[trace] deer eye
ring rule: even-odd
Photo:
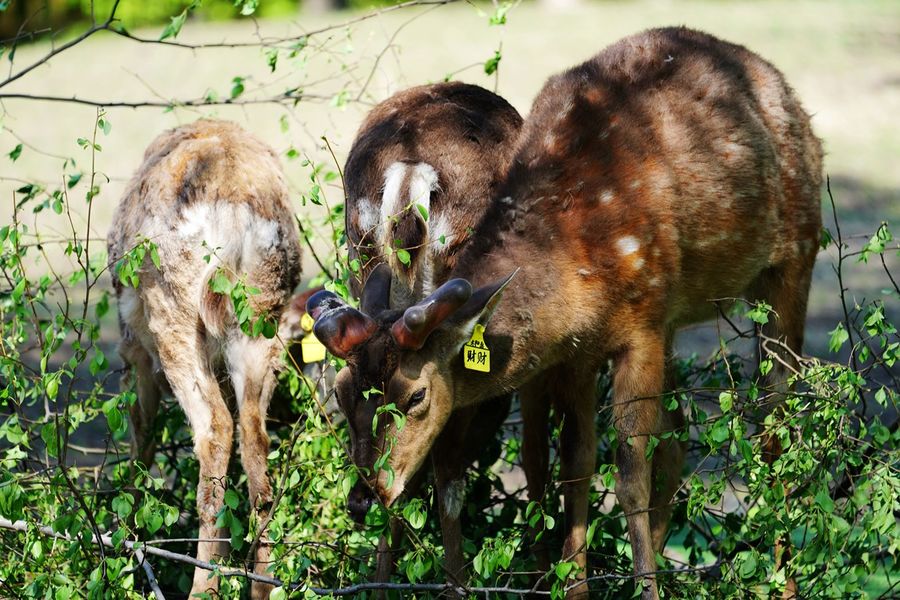
[[[421,388],[412,394],[409,399],[409,404],[408,409],[412,409],[419,404],[425,399],[426,393],[426,388]]]

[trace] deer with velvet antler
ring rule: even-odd
[[[682,412],[666,410],[661,403],[674,334],[680,327],[715,317],[714,299],[743,297],[768,302],[775,313],[762,330],[797,353],[801,351],[807,298],[820,230],[821,146],[800,103],[777,69],[747,49],[683,27],[652,30],[621,40],[584,63],[550,79],[538,95],[518,141],[510,171],[443,286],[390,320],[356,310],[325,292],[308,301],[317,336],[336,354],[366,356],[368,346],[379,345],[385,399],[406,414],[405,426],[382,422],[374,447],[391,449],[386,468],[372,474],[372,485],[387,506],[396,501],[455,413],[516,389],[520,390],[525,433],[546,430],[551,405],[561,417],[560,466],[566,524],[562,557],[580,566],[568,595],[586,597],[588,494],[595,468],[598,371],[611,360],[613,385],[612,416],[618,439],[616,496],[627,518],[635,572],[645,598],[658,598],[655,554],[663,550],[673,495],[679,484],[685,451],[675,435],[662,440],[651,456],[647,451],[649,437],[684,428]],[[530,490],[542,490],[549,474],[539,441],[523,457]],[[490,372],[468,369],[462,348],[480,333],[490,353]],[[783,367],[769,373],[774,382],[786,380]]]

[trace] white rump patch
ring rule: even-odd
[[[221,262],[238,271],[250,271],[275,248],[283,244],[284,240],[277,222],[264,218],[253,212],[248,204],[222,201],[212,203],[194,204],[185,208],[182,213],[182,219],[174,229],[182,242],[205,254],[214,254]],[[208,246],[208,250],[202,248],[203,241]]]
[[[397,162],[392,164],[386,169],[382,196],[381,211],[381,221],[382,227],[386,227],[389,220],[397,215],[404,206],[401,202],[401,187],[405,179],[408,166],[405,163]]]
[[[425,207],[426,211],[430,212],[430,200],[431,192],[438,189],[438,174],[432,166],[426,163],[419,163],[413,167],[410,177],[409,187],[410,201],[413,205],[419,204]]]
[[[454,234],[450,224],[446,217],[442,214],[431,214],[428,225],[430,246],[431,252],[436,253],[446,252],[454,238]]]
[[[366,197],[357,199],[356,203],[358,214],[358,226],[362,234],[370,233],[377,228],[379,224],[379,211]]]
[[[618,251],[624,256],[632,254],[638,251],[640,247],[640,244],[637,239],[632,236],[623,236],[615,242]]]

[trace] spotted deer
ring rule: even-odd
[[[375,107],[363,122],[349,154],[344,172],[347,199],[346,226],[350,258],[359,261],[361,275],[350,284],[365,313],[372,316],[365,328],[378,321],[391,322],[397,318],[396,306],[402,308],[432,292],[457,262],[473,228],[488,207],[510,158],[522,120],[514,108],[499,96],[477,86],[454,82],[420,86],[400,92]],[[493,437],[508,412],[509,397],[495,399],[481,408],[477,422],[472,421],[475,411],[462,410],[455,414],[435,443],[433,466],[445,551],[444,567],[452,581],[463,569],[459,519],[465,484],[465,472],[487,440]],[[396,352],[390,334],[376,336],[358,352],[339,344],[326,344],[333,354],[347,359],[347,367],[338,373],[335,384],[339,404],[349,423],[353,461],[369,470],[382,449],[374,444],[371,425],[383,397],[369,390],[383,390]],[[362,523],[374,497],[365,476],[351,490],[347,504],[353,518]],[[377,578],[388,578],[392,563],[387,540],[381,540]],[[313,304],[336,301],[335,295],[324,291]],[[400,535],[399,521],[392,526],[395,545]]]
[[[618,439],[616,496],[626,516],[635,571],[644,598],[657,598],[655,553],[663,549],[672,498],[680,480],[685,450],[672,438],[662,441],[648,460],[648,437],[683,427],[682,412],[665,410],[660,403],[673,336],[680,327],[716,316],[712,299],[745,297],[770,303],[776,316],[762,329],[800,353],[808,292],[820,229],[821,147],[796,96],[777,69],[747,49],[687,28],[649,30],[619,41],[586,62],[549,79],[537,97],[523,127],[507,177],[443,285],[425,299],[410,306],[389,327],[395,350],[386,362],[384,402],[394,403],[407,417],[402,431],[387,421],[378,432],[379,440],[393,439],[388,464],[394,477],[382,470],[374,486],[386,506],[395,502],[455,412],[519,388],[526,433],[546,429],[551,402],[561,416],[560,459],[566,526],[562,558],[574,560],[581,570],[568,595],[587,597],[585,540],[589,489],[595,470],[596,375],[611,360],[613,385],[612,415]],[[365,356],[367,347],[386,326],[352,309],[331,304],[319,311],[315,330],[326,341]],[[461,350],[481,325],[490,354],[490,373],[465,369]],[[548,477],[545,459],[525,446],[523,460],[530,490],[540,490]]]
[[[275,339],[247,336],[238,325],[230,299],[212,291],[210,281],[220,273],[234,281],[240,278],[259,291],[249,297],[254,313],[277,319],[299,279],[300,250],[285,181],[276,153],[234,123],[204,119],[161,134],[149,146],[114,215],[108,238],[110,264],[113,269],[127,251],[147,241],[157,246],[158,270],[148,258],[140,270],[138,287],[127,287],[114,276],[122,338],[119,351],[129,369],[125,385],[133,374],[138,398],[131,411],[133,458],[150,468],[154,455],[153,425],[163,390],[171,390],[190,421],[200,473],[197,491],[200,541],[221,538],[215,523],[223,502],[233,438],[232,416],[225,398],[233,395],[237,405],[241,461],[247,476],[251,504],[263,520],[273,498],[266,465],[269,441],[265,426],[266,411],[275,383],[274,372],[281,348]],[[198,541],[197,558],[206,562],[227,554],[226,543]],[[219,580],[198,567],[194,573],[192,593],[215,592]],[[257,546],[255,572],[264,573],[270,553],[266,544]],[[268,597],[268,587],[254,583],[253,598]],[[220,386],[220,375],[229,383]]]

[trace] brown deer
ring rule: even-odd
[[[486,210],[510,160],[522,120],[514,108],[497,95],[477,86],[454,82],[415,87],[396,94],[373,109],[360,128],[350,152],[344,172],[347,199],[346,228],[351,259],[360,261],[360,277],[350,283],[355,295],[360,296],[361,281],[367,281],[361,296],[363,312],[393,323],[400,313],[390,310],[395,306],[402,308],[432,292],[455,265],[470,233]],[[463,410],[454,415],[435,445],[434,471],[445,550],[444,567],[452,581],[463,569],[459,514],[462,507],[466,469],[476,458],[485,441],[493,437],[508,412],[509,397],[494,400],[480,410],[478,422],[471,422],[476,411]],[[348,359],[348,366],[338,374],[335,384],[338,402],[349,423],[353,462],[369,469],[382,450],[374,445],[370,428],[383,397],[368,390],[385,390],[387,360],[396,353],[389,334],[367,344],[364,353],[344,352],[341,347],[330,345],[331,353]],[[362,523],[374,497],[365,477],[351,491],[347,503],[353,518]],[[377,576],[385,580],[393,567],[387,540],[381,540]],[[392,524],[394,545],[400,534],[399,521]],[[328,292],[319,294],[317,303],[336,296]]]
[[[136,288],[123,286],[114,275],[122,338],[119,353],[134,373],[138,399],[131,411],[134,458],[150,468],[154,455],[153,424],[163,389],[170,388],[189,420],[200,469],[197,496],[200,540],[220,538],[215,518],[222,506],[233,439],[232,415],[225,399],[233,394],[237,404],[241,461],[247,476],[251,504],[264,518],[273,497],[266,464],[269,442],[265,426],[266,411],[274,386],[281,345],[274,339],[247,336],[238,325],[230,299],[211,290],[209,281],[219,273],[259,290],[249,298],[254,313],[277,319],[299,279],[300,249],[285,181],[276,153],[234,123],[202,119],[159,135],[149,146],[114,215],[108,241],[111,268],[131,249],[147,240],[158,248],[159,269],[146,260]],[[227,546],[219,542],[199,541],[196,556],[204,562],[227,554]],[[194,573],[192,594],[217,590],[219,581],[198,567]],[[257,547],[255,572],[265,572],[269,553],[265,543]],[[253,598],[267,597],[268,587],[254,583]],[[226,375],[231,384],[220,388],[219,375]]]
[[[679,483],[684,451],[676,441],[663,441],[648,461],[648,436],[682,427],[683,415],[661,406],[666,361],[677,328],[716,316],[712,299],[741,297],[769,302],[777,315],[763,328],[766,335],[783,340],[795,353],[801,350],[807,298],[820,229],[821,147],[797,98],[777,69],[747,49],[683,27],[650,30],[621,40],[584,63],[550,79],[538,95],[523,129],[507,179],[445,283],[426,299],[411,306],[389,327],[397,350],[386,362],[385,402],[395,403],[407,416],[401,431],[387,421],[379,432],[380,439],[393,439],[387,470],[380,471],[375,488],[387,506],[396,501],[454,412],[519,388],[526,430],[546,427],[548,389],[562,420],[560,457],[566,528],[563,558],[575,560],[585,578],[588,491],[595,468],[595,383],[598,371],[610,359],[613,364],[613,417],[618,439],[616,494],[626,515],[636,574],[645,598],[657,598],[655,553],[663,548],[673,494]],[[371,325],[359,312],[332,304],[319,312],[316,332],[324,341],[361,354],[386,324]],[[461,350],[481,326],[490,354],[490,373],[465,369]],[[538,489],[547,476],[546,463],[524,450],[529,489]],[[588,596],[585,583],[570,587],[570,596]]]

